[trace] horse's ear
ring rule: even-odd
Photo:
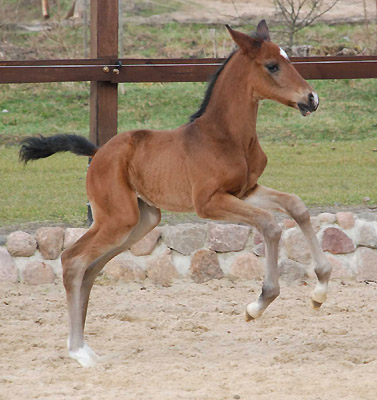
[[[260,43],[261,42],[241,32],[236,31],[232,29],[229,25],[226,25],[226,27],[235,42],[240,48],[240,49],[246,53],[253,54],[254,54],[257,49],[259,48]]]
[[[257,33],[259,37],[266,41],[271,41],[270,36],[269,30],[265,20],[264,19],[260,21],[257,27]]]

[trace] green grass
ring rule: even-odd
[[[372,80],[346,80],[312,81],[312,85],[320,97],[320,105],[319,110],[308,118],[303,118],[296,111],[269,101],[262,102],[260,109],[258,123],[258,131],[261,138],[273,141],[315,141],[358,140],[377,137],[377,116],[376,111],[377,79]]]
[[[14,135],[51,134],[59,132],[76,132],[82,134],[87,134],[89,129],[89,84],[85,83],[61,83],[57,84],[14,85],[0,85],[0,136]]]
[[[86,219],[86,205],[85,182],[87,158],[64,154],[58,154],[51,158],[29,163],[26,168],[18,160],[17,147],[0,149],[0,167],[1,175],[0,198],[0,226],[4,226],[22,222],[43,221],[62,222],[77,225],[83,224]]]
[[[269,158],[268,164],[260,183],[278,190],[295,193],[301,197],[308,206],[330,205],[351,206],[362,204],[364,197],[370,197],[373,203],[377,203],[377,187],[375,183],[377,179],[377,137],[368,140],[331,143],[324,142],[292,146],[276,143],[265,143],[264,149]]]
[[[363,80],[311,81],[320,98],[320,109],[308,118],[304,118],[295,110],[270,101],[262,101],[258,117],[258,135],[266,141],[289,142],[287,143],[369,139],[377,137],[377,119],[376,110],[377,80]],[[0,144],[11,141],[15,137],[40,133],[46,135],[57,133],[75,133],[87,135],[89,130],[89,85],[85,83],[59,83],[54,84],[24,85],[0,85]],[[203,97],[205,85],[201,83],[169,83],[165,84],[125,84],[125,93],[119,95],[119,131],[142,128],[162,129],[173,128],[187,122],[189,116],[196,111]]]

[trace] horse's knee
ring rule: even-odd
[[[309,221],[310,220],[310,216],[309,212],[307,208],[301,199],[296,195],[290,195],[290,202],[289,206],[288,211],[295,221],[300,225]]]
[[[282,230],[275,220],[271,220],[263,226],[262,231],[262,233],[264,237],[267,242],[270,241],[275,243],[279,243],[282,234]]]
[[[77,262],[73,256],[72,258],[72,253],[71,249],[68,249],[63,252],[61,257],[62,269],[62,276],[63,284],[66,290],[66,291],[70,291],[75,283],[80,281],[80,276],[82,276],[84,272],[80,266],[83,265]]]

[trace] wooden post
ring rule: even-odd
[[[118,85],[114,83],[102,81],[92,81],[90,85],[90,140],[96,145],[101,146],[117,134]],[[118,0],[91,0],[91,12],[90,33],[91,41],[90,50],[91,58],[100,58],[112,59],[114,65],[118,58]],[[89,202],[87,215],[89,224],[93,223],[93,216]],[[114,73],[111,69],[108,73]]]
[[[118,97],[117,84],[108,82],[91,82],[90,91],[90,138],[92,142],[100,146],[104,144],[117,133],[117,115]],[[91,58],[100,58],[112,59],[114,64],[118,58],[118,0],[91,0],[91,22],[90,26],[91,34]],[[111,69],[108,73],[114,73]]]

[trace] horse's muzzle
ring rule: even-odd
[[[305,103],[303,102],[297,103],[297,105],[302,115],[305,116],[309,115],[313,112],[316,111],[319,105],[319,101],[318,96],[315,92],[310,92],[307,98],[307,102]]]

